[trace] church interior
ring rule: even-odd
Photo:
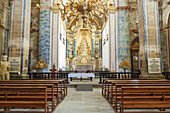
[[[46,113],[137,113],[170,113],[170,35],[170,0],[0,0],[0,113],[27,113],[25,112],[37,113],[41,112]]]

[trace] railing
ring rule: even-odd
[[[88,71],[84,71],[84,73],[94,73],[95,74],[95,78],[99,78],[99,73],[108,72],[110,71],[98,71],[86,70]],[[62,73],[64,72],[65,73],[81,73],[83,72],[75,71],[58,71]]]
[[[99,76],[100,80],[99,83],[101,84],[103,79],[139,79],[139,75],[142,73],[138,72],[101,72],[100,74],[99,72]]]
[[[170,72],[162,72],[162,73],[165,77],[165,79],[170,79]]]
[[[98,78],[99,76],[100,81],[99,83],[101,84],[103,79],[139,79],[139,75],[142,73],[138,72],[124,72],[126,73],[122,72],[111,72],[97,71],[91,71],[96,74],[94,75],[98,75],[94,77]],[[67,79],[68,84],[69,83],[68,80],[69,82],[68,74],[70,73],[66,72],[59,72],[55,73],[47,72],[31,72],[33,73],[28,73],[29,77],[29,79]]]
[[[77,73],[77,71],[59,71],[59,73]]]
[[[33,73],[28,73],[29,77],[29,79],[67,79],[67,83],[69,83],[68,80],[68,73],[64,72],[60,73],[61,72],[56,73],[46,72],[31,72]]]

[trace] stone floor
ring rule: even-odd
[[[101,88],[94,88],[93,91],[76,91],[76,88],[68,88],[68,94],[66,98],[64,100],[58,107],[54,113],[114,113],[113,109],[112,108],[105,99],[102,95],[101,92]]]

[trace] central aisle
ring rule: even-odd
[[[54,113],[114,113],[114,111],[103,96],[102,97],[101,88],[93,88],[93,91],[76,91],[76,88],[68,88],[68,94],[64,100],[58,107]]]

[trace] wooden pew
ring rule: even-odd
[[[132,84],[130,83],[135,84],[140,84],[138,83],[142,84],[140,83],[151,84],[159,83],[163,84],[170,83],[170,81],[168,80],[106,80],[105,83],[106,84],[104,89],[105,93],[104,91],[105,95],[104,95],[106,99],[110,102],[109,97],[112,91],[111,91],[115,85],[117,83],[128,84]]]
[[[0,88],[1,86],[10,87],[47,87],[47,100],[51,102],[52,104],[51,112],[55,111],[55,100],[56,100],[54,96],[54,84],[0,84]],[[16,95],[18,95],[23,96],[21,95],[27,96],[25,95],[30,96],[39,96],[41,98],[42,95],[43,97],[44,93],[45,92],[41,92],[31,93],[33,94],[30,93],[28,94],[24,92],[21,92]],[[3,98],[1,93],[0,95],[0,99]],[[9,94],[14,94],[14,95],[16,94],[12,92]]]
[[[63,80],[6,80],[2,81],[1,79],[0,84],[54,84],[54,94],[57,98],[57,104],[58,104],[63,100],[67,93],[67,87],[63,87],[64,82],[65,84],[65,79],[61,79]],[[61,96],[61,100],[60,101],[59,96]],[[64,91],[65,93],[63,93],[63,89]],[[61,95],[59,95],[60,93]],[[64,94],[64,97],[63,95]]]
[[[113,103],[112,103],[115,110],[117,113],[118,108],[118,104],[117,102],[121,100],[121,87],[137,86],[170,86],[170,82],[169,84],[115,84],[115,89],[112,93],[112,100],[114,100]],[[155,96],[159,97],[160,95],[156,93],[152,94],[154,93],[141,93],[143,94],[136,93],[130,94],[128,93],[123,95],[125,96],[124,99],[125,100],[129,100],[129,99],[133,100],[132,99],[134,100],[139,97],[141,96],[145,96],[145,98],[143,100],[149,97],[149,99],[151,95],[154,96]],[[169,95],[170,97],[170,92],[165,95]],[[131,97],[128,96],[130,95]]]
[[[4,99],[0,100],[0,107],[7,108],[11,108],[15,107],[20,108],[42,108],[44,109],[44,113],[49,113],[49,102],[47,100],[47,87],[16,87],[0,86],[0,91],[1,95],[3,93],[4,95]],[[35,94],[39,92],[43,92],[44,94],[44,96],[35,96],[37,95],[31,96],[29,96],[25,95],[27,96],[21,95],[23,96],[18,95],[17,96],[18,92],[24,92],[28,94],[31,93],[35,93]],[[17,94],[15,95],[9,95],[11,94],[8,94],[12,92]],[[5,110],[1,112],[7,111],[9,110],[5,109],[3,109]],[[16,100],[17,97],[17,102]],[[15,113],[17,112],[16,110]],[[11,112],[10,110],[9,112]],[[35,99],[37,100],[34,100]]]
[[[62,92],[60,93],[63,93],[64,97],[67,95],[67,79],[22,79],[20,80],[10,80],[11,81],[21,81],[22,80],[23,81],[31,81],[29,80],[34,81],[44,81],[53,82],[51,81],[55,82],[53,81],[57,82],[60,82],[60,84],[58,84],[59,89],[61,87],[63,89],[64,93]]]
[[[126,87],[121,87],[121,101],[119,101],[120,105],[120,113],[131,113],[134,111],[123,111],[126,109],[144,109],[146,110],[151,108],[154,109],[163,109],[170,108],[170,96],[168,95],[166,95],[166,93],[170,93],[170,86],[130,86]],[[130,95],[130,94],[136,93],[140,94],[145,93],[159,93],[159,97],[157,96],[150,95],[150,99],[148,96],[147,98],[144,96],[139,96],[137,99],[137,95],[134,101],[134,99],[126,99],[125,98],[126,93],[129,93],[129,98],[130,96],[133,98],[133,95]],[[159,113],[163,112],[164,113],[169,113],[166,111],[153,111],[147,110],[149,111],[137,111],[134,113]]]
[[[158,80],[156,79],[103,79],[102,84],[102,95],[105,97],[106,96],[107,88],[109,85],[108,83],[111,81],[124,81],[128,80],[126,81],[131,80]]]
[[[41,80],[46,81],[57,81],[55,80],[60,81],[62,80],[63,85],[62,86],[64,93],[65,97],[67,94],[67,83],[68,83],[67,79],[19,79],[22,80],[39,80],[43,81]]]

